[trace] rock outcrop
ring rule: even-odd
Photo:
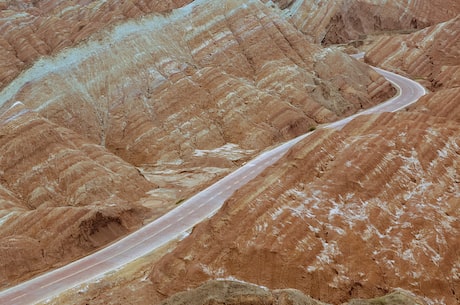
[[[85,254],[115,239],[133,229],[142,225],[144,219],[148,217],[149,211],[137,202],[149,190],[156,187],[141,176],[136,168],[110,153],[102,147],[94,144],[71,131],[52,123],[26,107],[19,101],[8,107],[0,107],[0,234],[1,243],[0,252],[1,261],[0,266],[1,273],[0,286],[9,285],[32,274],[69,261]]]
[[[389,1],[353,0],[327,1],[323,0],[315,1],[301,0],[283,0],[274,2],[283,10],[283,15],[299,29],[317,43],[330,44],[344,43],[354,40],[360,39],[367,34],[372,34],[390,31],[416,30],[448,20],[457,16],[460,12],[460,3],[455,0],[446,1],[442,0],[430,1],[432,0],[408,1],[403,0]]]
[[[221,280],[217,281],[210,281],[195,289],[179,293],[162,302],[161,305],[179,305],[183,304],[194,305],[203,305],[207,304],[224,305],[321,305],[326,305],[326,304],[315,300],[294,289],[269,290],[267,288],[243,282],[237,282],[229,280]],[[426,303],[424,301],[403,290],[396,290],[395,292],[376,299],[364,300],[354,299],[347,303],[349,305],[389,305],[393,304],[404,305],[421,305]]]
[[[279,290],[271,291],[266,288],[247,283],[228,280],[222,280],[218,281],[210,281],[195,289],[188,291],[179,293],[162,302],[161,305],[177,305],[181,304],[196,305],[212,304],[219,305],[277,305],[325,305],[325,304],[314,300],[304,295],[299,291],[291,289]]]
[[[0,1],[0,30],[2,34],[0,38],[0,87],[1,89],[38,58],[45,55],[53,54],[67,47],[71,47],[86,39],[100,29],[121,21],[146,15],[153,12],[164,13],[193,1],[189,0],[148,1],[138,0],[121,1],[117,0],[101,1],[74,1],[52,0],[38,1],[22,0],[20,1]]]
[[[198,285],[209,279],[233,277],[271,288],[296,288],[318,300],[335,304],[347,301],[351,298],[367,298],[387,294],[394,286],[410,290],[434,304],[456,304],[459,300],[460,281],[459,275],[459,239],[460,149],[458,116],[460,108],[457,89],[451,89],[452,102],[447,105],[449,114],[435,102],[428,102],[442,94],[443,90],[422,99],[422,104],[413,110],[392,114],[388,113],[357,118],[340,131],[318,130],[295,147],[281,160],[235,194],[213,218],[197,226],[191,235],[153,267],[150,278],[159,295],[166,296]]]
[[[313,126],[330,121],[376,104],[394,93],[389,83],[366,66],[337,51],[321,48],[308,42],[301,33],[258,1],[228,1],[224,6],[215,1],[197,2],[167,15],[126,23],[109,32],[99,32],[101,39],[92,41],[78,49],[69,51],[49,61],[40,62],[10,85],[20,87],[18,93],[10,97],[10,102],[19,100],[53,122],[82,134],[134,165],[155,164],[159,161],[180,164],[193,159],[196,150],[210,150],[232,142],[246,149],[257,150],[306,132]],[[51,72],[41,68],[41,64],[54,67]]]
[[[143,224],[145,220],[169,208],[269,146],[297,136],[317,126],[379,103],[396,93],[389,83],[362,63],[334,49],[324,48],[311,42],[336,43],[358,38],[364,33],[396,29],[417,29],[458,15],[458,1],[414,1],[406,8],[398,1],[382,1],[383,9],[373,1],[276,1],[282,10],[261,1],[185,1],[113,1],[1,1],[0,40],[0,128],[0,286],[5,287],[86,254]],[[253,302],[346,302],[351,299],[383,296],[397,287],[413,291],[431,304],[458,303],[460,292],[459,229],[460,160],[458,86],[458,49],[456,39],[444,40],[458,36],[458,18],[404,37],[416,41],[413,53],[396,51],[403,37],[381,41],[382,56],[373,48],[366,60],[393,68],[403,56],[421,65],[410,64],[403,70],[415,76],[420,73],[438,90],[403,112],[359,117],[340,131],[320,129],[293,148],[285,157],[235,194],[214,217],[195,227],[192,234],[143,274],[139,302],[174,304],[206,289],[164,300],[177,292],[197,287],[210,279],[233,277],[275,289],[296,288],[320,301],[316,301],[291,290],[271,291],[228,282],[207,284],[227,292],[237,286],[250,293],[223,300],[229,295],[218,292],[210,303]],[[155,192],[159,198],[168,192],[174,193],[164,208],[154,203],[146,209],[145,197]],[[390,300],[418,300],[399,292],[388,297],[371,300],[369,304],[380,304]],[[129,283],[122,291],[130,294],[140,283]],[[101,304],[121,295],[107,293]],[[436,46],[423,36],[435,37]],[[349,304],[366,304],[358,299]],[[41,55],[54,55],[36,61]]]
[[[84,255],[141,225],[145,219],[158,215],[235,167],[238,163],[271,145],[296,136],[319,124],[330,121],[376,104],[395,93],[390,84],[365,65],[340,52],[315,45],[273,10],[258,1],[199,1],[172,11],[166,8],[180,6],[187,1],[168,2],[161,8],[152,3],[143,10],[135,10],[132,0],[118,6],[116,1],[81,3],[70,6],[69,1],[13,2],[8,2],[3,25],[6,55],[4,62],[19,67],[13,75],[27,65],[34,64],[5,87],[0,98],[0,166],[1,239],[6,242],[1,254],[11,258],[3,261],[1,284],[6,286],[51,267]],[[105,26],[136,16],[145,16],[109,28]],[[55,53],[64,48],[68,48],[54,56],[35,61],[37,56]],[[98,29],[85,43],[74,44]],[[33,252],[23,251],[31,245],[40,245]],[[154,193],[158,201],[144,201]],[[146,16],[151,10],[165,13]],[[18,58],[8,60],[10,53]],[[179,173],[170,179],[171,172]]]
[[[366,55],[365,60],[371,64],[401,73],[410,75],[412,78],[424,81],[424,84],[432,90],[438,90],[446,88],[460,87],[460,41],[458,38],[460,35],[460,15],[448,21],[411,34],[387,36],[381,38],[375,45]]]
[[[381,115],[357,119],[340,132],[324,131],[310,139],[260,178],[238,193],[215,218],[195,229],[188,244],[187,240],[173,253],[153,269],[152,280],[162,295],[170,293],[167,278],[173,281],[178,276],[191,280],[178,290],[196,285],[210,278],[233,276],[271,287],[295,287],[320,299],[336,303],[348,300],[351,296],[366,297],[383,294],[393,287],[406,287],[436,304],[458,304],[459,279],[458,236],[459,173],[459,93],[455,77],[448,77],[443,89],[426,96],[404,113]],[[446,55],[437,57],[439,61],[449,60],[451,66],[458,59],[457,48],[443,45],[438,50]],[[454,20],[412,35],[421,38],[423,33],[440,32],[445,28],[455,31]],[[456,44],[451,31],[445,30],[449,34],[438,41]],[[434,68],[446,72],[457,68],[438,65]],[[422,69],[434,67],[422,62],[418,68]],[[433,48],[426,47],[420,51],[430,52]],[[379,46],[384,51],[387,44],[382,42]],[[377,46],[372,54],[379,54]]]

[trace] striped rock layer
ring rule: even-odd
[[[414,1],[400,0],[389,1],[383,0],[346,0],[332,1],[320,0],[316,1],[304,0],[280,0],[275,2],[283,11],[283,15],[301,31],[312,38],[316,42],[326,44],[346,43],[351,40],[358,40],[367,34],[371,34],[388,31],[395,31],[419,29],[445,21],[455,17],[460,13],[460,3],[455,0],[418,0]]]
[[[145,180],[135,166],[182,166],[187,163],[199,166],[201,153],[234,144],[252,153],[305,132],[312,127],[352,113],[382,101],[394,93],[387,82],[365,66],[339,52],[314,45],[309,41],[329,43],[353,38],[371,24],[367,19],[348,26],[349,32],[341,33],[344,13],[317,6],[318,15],[332,17],[309,39],[304,34],[321,22],[310,14],[305,1],[281,1],[282,12],[256,1],[197,1],[185,7],[186,1],[127,1],[81,2],[69,7],[67,1],[14,4],[1,2],[2,14],[1,65],[0,137],[1,281],[3,287],[85,254],[139,226],[150,213],[139,202],[155,185]],[[336,302],[382,294],[397,286],[411,290],[437,303],[458,301],[458,243],[458,124],[458,91],[438,92],[407,113],[380,115],[357,119],[341,132],[322,130],[298,145],[283,160],[236,194],[214,218],[197,227],[192,235],[155,267],[149,277],[157,290],[149,294],[157,300],[210,278],[232,276],[271,287],[295,287],[321,300]],[[396,24],[418,28],[444,17],[433,14],[419,19],[407,11]],[[96,33],[86,41],[55,56],[36,61],[38,57],[72,46]],[[387,20],[381,17],[371,31],[387,29]],[[410,8],[429,9],[416,0]],[[432,100],[447,98],[450,102],[442,106]],[[347,13],[356,7],[338,2]],[[99,29],[119,21],[121,25],[108,29]],[[20,71],[35,62],[31,68],[16,78]],[[124,19],[141,16],[146,17],[122,23]],[[443,16],[450,16],[451,11],[441,10]],[[376,7],[369,4],[372,17]],[[234,166],[230,158],[224,166]],[[164,15],[146,15],[155,11]]]
[[[10,285],[16,281],[74,258],[93,250],[142,224],[142,220],[148,215],[148,211],[137,202],[149,189],[156,187],[145,180],[134,167],[109,152],[99,145],[95,145],[69,130],[52,123],[18,102],[8,109],[3,108],[0,117],[0,223],[0,241],[1,272],[0,286]]]
[[[366,298],[384,295],[396,287],[407,289],[422,297],[429,304],[458,304],[460,290],[458,240],[460,229],[458,224],[460,197],[460,110],[458,102],[460,95],[454,72],[434,92],[421,98],[417,103],[400,113],[375,115],[355,119],[341,131],[321,130],[297,145],[287,156],[235,195],[214,218],[195,228],[190,238],[185,240],[175,251],[165,257],[151,269],[152,286],[159,287],[156,298],[160,299],[175,292],[196,286],[209,279],[236,279],[254,283],[271,288],[296,288],[317,299],[335,304],[348,301],[353,298]],[[421,60],[419,65],[412,65],[421,71],[453,71],[458,60],[455,36],[457,18],[434,27],[394,40],[417,44],[418,49],[397,53],[400,60],[431,57],[430,52],[441,52],[434,64]],[[369,58],[377,57],[393,41],[389,38],[371,51]],[[172,282],[181,277],[183,285],[172,287]],[[401,66],[387,57],[388,62]]]
[[[139,16],[150,10],[165,10],[152,3],[139,12],[110,2],[83,2],[67,8],[68,2],[38,2],[38,8],[28,2],[12,8],[10,1],[2,14],[16,14],[9,23],[2,18],[2,39],[6,39],[5,48],[35,63],[5,86],[0,96],[0,240],[1,273],[0,284],[4,287],[86,254],[139,226],[153,214],[158,215],[157,205],[147,211],[143,204],[148,192],[157,191],[157,185],[146,180],[138,166],[189,171],[210,164],[228,171],[240,157],[208,158],[221,148],[240,149],[251,155],[271,145],[308,131],[312,127],[373,105],[395,94],[389,83],[365,65],[339,52],[313,45],[275,10],[257,1],[199,1],[162,15],[151,15],[122,23],[110,29],[101,30],[87,41],[53,56],[34,61],[37,56],[55,52],[94,32],[92,19],[108,25],[120,16]],[[180,187],[196,190],[222,175],[222,171],[209,173],[206,181],[181,181]],[[80,18],[89,26],[86,34],[66,30]],[[47,16],[57,22],[49,30],[62,29],[67,35],[57,33],[58,39],[45,31]],[[21,27],[35,39],[23,37],[16,32]],[[168,2],[167,7],[181,6],[183,2]],[[42,12],[36,16],[31,14],[38,9]],[[44,44],[39,40],[52,39]],[[4,62],[15,63],[6,57]],[[58,11],[62,18],[54,18]]]
[[[40,57],[55,53],[67,47],[71,47],[85,39],[102,28],[109,25],[155,12],[166,12],[191,2],[191,0],[148,1],[140,0],[121,1],[117,0],[103,1],[92,1],[80,0],[76,1],[54,0],[35,1],[23,0],[21,1],[0,1],[0,30],[1,34],[0,41],[0,88],[4,87],[23,70]]]
[[[407,74],[414,78],[424,80],[427,86],[433,90],[438,90],[446,88],[460,87],[460,41],[458,38],[460,35],[460,15],[448,21],[411,34],[382,37],[378,42],[366,55],[366,61],[374,65],[378,65],[388,69]]]
[[[152,268],[150,278],[158,292],[156,297],[160,299],[176,292],[194,287],[209,279],[232,278],[272,288],[296,288],[318,300],[337,304],[353,298],[366,298],[384,295],[396,287],[410,290],[432,304],[458,304],[460,290],[459,265],[460,157],[459,90],[452,89],[438,92],[426,97],[413,110],[392,114],[388,113],[357,118],[340,131],[321,129],[298,144],[281,160],[235,194],[213,218],[197,226],[190,236]],[[443,107],[438,101],[449,100]]]
[[[273,11],[257,1],[228,1],[224,5],[219,2],[197,1],[192,5],[177,10],[165,17],[159,16],[126,23],[109,32],[99,32],[100,40],[93,40],[79,48],[67,51],[55,58],[38,62],[33,68],[10,84],[16,93],[8,97],[8,104],[20,101],[52,121],[85,136],[133,164],[155,164],[159,161],[181,163],[191,158],[196,150],[211,149],[233,142],[247,149],[259,149],[308,131],[311,127],[366,108],[395,93],[385,80],[367,67],[339,52],[321,48],[308,42],[303,35]],[[42,65],[53,67],[49,72]]]

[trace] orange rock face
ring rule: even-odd
[[[4,88],[0,97],[0,286],[5,287],[88,253],[127,233],[162,211],[160,205],[144,206],[146,198],[154,191],[159,198],[171,190],[169,208],[265,148],[305,132],[319,125],[367,108],[392,96],[396,92],[383,78],[363,64],[332,48],[322,48],[311,41],[328,44],[358,38],[360,34],[389,29],[418,28],[454,17],[459,11],[457,1],[417,1],[402,11],[401,1],[393,1],[383,8],[366,1],[309,1],[276,1],[282,10],[258,1],[188,1],[81,1],[0,1],[0,87]],[[217,215],[194,228],[193,234],[146,273],[143,280],[152,283],[145,299],[154,302],[213,278],[232,277],[274,288],[296,288],[318,299],[336,303],[359,297],[376,297],[398,287],[413,291],[433,303],[456,303],[460,294],[459,264],[459,131],[458,50],[454,37],[458,36],[458,18],[409,36],[415,47],[403,54],[396,50],[403,37],[381,42],[382,55],[373,49],[367,59],[393,68],[403,57],[412,60],[403,70],[414,75],[421,73],[439,90],[402,113],[359,117],[341,131],[321,129],[298,145],[280,161],[234,195]]]
[[[234,195],[216,216],[195,228],[191,236],[182,242],[175,251],[167,255],[153,268],[151,279],[161,295],[166,295],[195,286],[208,279],[232,277],[272,288],[296,288],[319,300],[335,303],[345,302],[351,297],[366,298],[384,294],[395,287],[408,289],[437,303],[455,304],[460,286],[458,271],[459,226],[460,180],[460,161],[459,123],[444,118],[410,113],[386,114],[356,119],[342,131],[320,130],[299,144],[284,158]],[[458,102],[454,111],[459,112]]]
[[[149,190],[156,187],[144,179],[134,167],[100,147],[89,142],[80,136],[69,130],[54,124],[17,102],[9,107],[2,107],[0,118],[0,215],[1,222],[0,239],[1,274],[0,286],[10,285],[16,281],[39,271],[45,270],[56,264],[60,264],[93,250],[142,224],[143,219],[148,216],[148,211],[136,202]]]
[[[412,34],[395,36],[383,37],[366,55],[366,59],[369,63],[402,73],[406,73],[417,79],[423,79],[431,90],[436,90],[447,88],[460,87],[460,42],[458,38],[460,34],[460,15],[456,18]]]
[[[345,302],[354,297],[365,298],[380,296],[397,287],[412,291],[432,304],[458,304],[460,287],[458,247],[459,249],[460,159],[459,91],[454,78],[403,112],[359,117],[340,131],[321,129],[298,144],[281,160],[235,194],[213,218],[197,226],[190,236],[152,268],[150,278],[158,291],[156,298],[161,299],[178,291],[195,287],[209,279],[234,278],[272,288],[296,288],[317,299],[335,304]],[[412,37],[421,37],[430,33],[455,33],[457,18],[443,24],[415,33]],[[447,46],[442,49],[451,64],[457,61],[456,49],[449,46],[452,40],[438,39]],[[434,69],[421,60],[419,69]],[[377,46],[368,57],[378,56]],[[432,48],[421,48],[420,52],[430,52]],[[383,52],[388,44],[379,44]]]
[[[303,35],[283,19],[258,2],[243,7],[239,1],[231,1],[225,6],[214,3],[178,10],[165,17],[160,16],[125,24],[110,32],[99,33],[100,37],[109,36],[101,41],[91,41],[80,49],[65,52],[48,63],[55,70],[43,72],[39,63],[36,70],[17,79],[12,86],[22,86],[17,94],[10,97],[10,101],[19,100],[52,121],[75,131],[106,147],[125,160],[136,165],[155,164],[159,161],[181,164],[192,159],[196,150],[208,150],[230,143],[236,143],[245,149],[256,150],[303,133],[313,126],[344,116],[377,103],[394,93],[387,82],[367,67],[339,52],[321,48],[306,41]],[[73,68],[68,69],[68,61],[75,61]]]
[[[372,1],[368,0],[346,1],[328,1],[324,0],[316,1],[299,0],[295,1],[276,1],[283,10],[283,15],[300,30],[315,41],[319,43],[328,44],[342,43],[358,39],[363,35],[387,31],[420,29],[456,17],[460,12],[460,5],[458,1],[454,0],[445,1],[441,0],[404,1],[400,0],[390,1]]]
[[[365,65],[337,51],[313,45],[295,28],[271,9],[258,2],[229,1],[225,4],[201,2],[167,13],[126,22],[110,29],[100,30],[94,37],[74,48],[69,48],[55,56],[41,59],[4,88],[0,102],[1,185],[0,189],[3,254],[12,258],[4,261],[1,284],[6,286],[56,265],[81,256],[119,237],[165,209],[164,202],[172,206],[233,168],[235,164],[271,145],[308,131],[312,127],[376,104],[395,93],[388,83]],[[67,7],[68,2],[42,2],[36,7],[10,7],[1,14],[10,14],[11,23],[5,22],[5,50],[18,56],[17,61],[4,59],[10,65],[23,64],[30,65],[36,58],[70,46],[90,33],[117,20],[142,14],[107,1],[98,8],[94,2]],[[78,31],[70,30],[67,22],[74,24],[76,16],[82,20],[97,20],[97,25],[90,23]],[[161,204],[151,204],[148,212],[143,204],[153,191]],[[167,9],[153,4],[141,11]],[[161,177],[175,170],[182,176]],[[40,245],[33,252],[25,252],[30,245]],[[185,175],[196,171],[201,180]],[[167,7],[184,4],[168,2]]]
[[[2,34],[0,41],[0,89],[7,84],[23,70],[41,56],[52,54],[66,47],[70,47],[87,38],[92,34],[102,28],[114,23],[155,12],[166,12],[191,2],[191,0],[148,1],[136,0],[123,1],[113,0],[101,2],[95,1],[76,1],[47,0],[43,1],[0,1],[0,30]]]

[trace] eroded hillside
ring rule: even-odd
[[[7,109],[3,107],[0,116],[0,225],[1,286],[6,286],[37,273],[85,254],[142,225],[151,212],[137,202],[148,191],[157,187],[139,174],[137,169],[106,150],[69,130],[54,124],[17,102]]]
[[[283,16],[291,22],[297,28],[318,43],[329,44],[346,43],[350,41],[362,39],[365,35],[391,31],[408,31],[420,29],[454,18],[460,13],[460,3],[455,0],[419,0],[415,1],[397,0],[392,1],[360,0],[345,0],[333,1],[321,0],[317,1],[303,0],[274,0],[283,11]]]
[[[351,297],[370,297],[387,293],[393,286],[408,289],[437,303],[455,304],[459,289],[458,266],[459,228],[458,224],[460,196],[460,149],[458,121],[410,112],[393,114],[384,114],[356,119],[341,131],[319,130],[295,147],[288,155],[258,178],[236,193],[214,218],[196,227],[190,238],[183,241],[174,252],[166,256],[152,269],[151,280],[162,296],[197,285],[210,278],[233,276],[239,279],[274,288],[289,287],[299,289],[319,300],[335,303],[345,302]],[[458,113],[459,106],[457,102],[453,111]]]
[[[0,229],[1,285],[5,287],[95,250],[169,209],[267,147],[303,133],[317,126],[379,103],[395,93],[386,81],[365,65],[333,49],[318,46],[311,41],[326,43],[344,42],[370,32],[399,29],[417,29],[457,16],[457,1],[411,1],[407,8],[402,1],[277,1],[282,10],[259,1],[200,1],[185,6],[188,1],[123,1],[82,1],[0,2],[2,17],[4,57],[0,63],[4,89],[0,98]],[[339,131],[320,128],[292,149],[286,156],[236,193],[215,216],[198,225],[175,249],[164,250],[131,274],[99,281],[74,292],[67,300],[76,304],[101,304],[121,302],[141,304],[174,304],[190,298],[202,302],[202,294],[219,296],[210,302],[288,302],[302,300],[318,302],[291,290],[274,292],[240,284],[244,298],[206,291],[207,286],[165,300],[179,291],[195,288],[210,279],[238,279],[272,288],[296,288],[318,300],[338,304],[356,298],[375,298],[401,287],[418,295],[402,294],[407,303],[452,304],[459,303],[460,287],[459,235],[460,169],[458,62],[456,39],[458,18],[410,35],[389,39],[379,44],[384,56],[373,49],[367,60],[377,57],[375,64],[407,59],[412,61],[404,71],[417,77],[421,70],[436,90],[403,112],[359,117]],[[40,61],[11,82],[14,77],[44,54],[52,54],[87,38],[86,42]],[[399,56],[398,49],[408,37],[415,47]],[[369,304],[384,302],[379,297]]]
[[[425,85],[432,90],[438,90],[446,88],[460,87],[460,41],[458,38],[460,35],[460,15],[443,23],[433,26],[412,34],[405,35],[383,36],[366,55],[366,60],[371,64],[381,66],[387,69],[395,71],[399,73],[405,73],[416,79],[423,80]]]
[[[455,304],[459,302],[460,278],[459,244],[460,164],[460,119],[459,88],[451,88],[428,94],[413,105],[397,113],[388,113],[357,118],[340,131],[320,129],[301,142],[282,159],[245,187],[239,190],[214,217],[195,227],[191,235],[180,243],[174,251],[159,258],[149,267],[137,267],[134,275],[127,276],[125,272],[107,281],[85,285],[86,296],[80,298],[75,290],[63,299],[71,299],[83,304],[89,300],[96,304],[129,296],[135,304],[157,303],[172,304],[184,302],[203,304],[210,297],[214,303],[248,300],[255,303],[281,301],[267,290],[253,291],[204,286],[194,289],[210,279],[230,279],[255,283],[272,289],[295,288],[320,301],[336,304],[344,302],[351,304],[394,304]],[[396,287],[414,292],[418,297],[405,293],[400,300],[394,294],[380,299]],[[350,299],[375,298],[370,300],[350,301]],[[136,297],[129,292],[136,289]]]
[[[318,300],[338,304],[354,298],[367,298],[384,295],[396,287],[409,290],[420,296],[429,304],[455,304],[459,302],[459,249],[460,157],[459,91],[453,78],[444,86],[422,98],[419,102],[400,112],[358,117],[340,131],[325,129],[318,130],[297,145],[281,160],[235,194],[216,216],[196,227],[191,236],[152,267],[150,277],[158,299],[199,285],[209,279],[234,278],[272,288],[296,288]],[[451,33],[458,18],[416,33],[412,37],[421,37],[428,33]],[[456,41],[446,36],[438,39],[445,47],[437,49],[452,56],[438,57],[439,62],[449,59],[458,62],[455,48],[448,46]],[[428,56],[432,49],[427,47],[419,50],[420,57]],[[421,60],[419,69],[432,69],[433,65]],[[385,43],[379,46],[384,51]]]
[[[99,31],[86,42],[51,57],[41,59],[5,87],[1,96],[1,148],[2,230],[4,261],[1,283],[5,286],[90,252],[154,218],[267,147],[306,132],[317,125],[345,116],[383,101],[395,92],[388,82],[365,65],[337,51],[312,44],[275,10],[257,1],[234,0],[223,4],[218,1],[198,1],[162,15],[150,15]],[[84,12],[84,20],[102,19],[91,14],[101,14],[111,7],[107,0],[98,10],[95,3],[65,7],[65,3],[40,2],[38,7],[17,6],[1,12],[9,13],[20,10],[34,21],[29,12],[38,9],[52,17],[59,10],[72,14],[62,19],[72,21],[76,13]],[[113,7],[113,16],[124,13],[123,7]],[[27,57],[32,61],[37,57],[31,53]],[[111,17],[107,16],[107,24],[113,23]],[[5,37],[14,32],[12,27]]]
[[[11,84],[20,91],[9,97],[10,103],[19,100],[54,122],[82,134],[133,164],[154,164],[158,161],[182,163],[193,156],[196,150],[217,148],[228,143],[238,144],[245,149],[259,149],[308,131],[311,127],[349,114],[377,103],[394,93],[384,79],[368,68],[339,52],[321,48],[306,41],[304,36],[283,19],[257,1],[230,1],[224,6],[216,2],[201,1],[182,9],[178,9],[166,17],[155,17],[125,24],[117,28],[112,34],[100,32],[99,37],[110,36],[101,42],[93,41],[79,50],[66,52],[46,65],[54,67],[49,72],[39,66]]]
[[[239,305],[243,304],[260,305],[326,305],[325,303],[315,300],[308,296],[306,296],[300,291],[293,289],[288,289],[270,290],[265,287],[241,282],[226,280],[220,280],[218,281],[210,281],[195,289],[180,293],[175,295],[161,303],[161,305],[178,305],[182,304],[195,305],[209,304],[222,305]],[[405,305],[419,305],[425,303],[421,300],[410,293],[401,289],[383,297],[367,300],[354,299],[347,303],[349,305],[371,305],[375,304],[388,305],[392,304]]]
[[[150,1],[137,0],[121,1],[117,0],[101,1],[90,1],[80,0],[74,1],[52,0],[33,1],[29,0],[14,1],[2,0],[0,4],[0,55],[0,88],[4,87],[22,71],[28,67],[39,57],[55,53],[65,48],[74,46],[102,28],[127,19],[139,17],[154,12],[164,13],[191,2],[186,0]]]

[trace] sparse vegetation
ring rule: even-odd
[[[175,205],[179,205],[185,201],[187,199],[182,198],[178,200],[175,204]]]

